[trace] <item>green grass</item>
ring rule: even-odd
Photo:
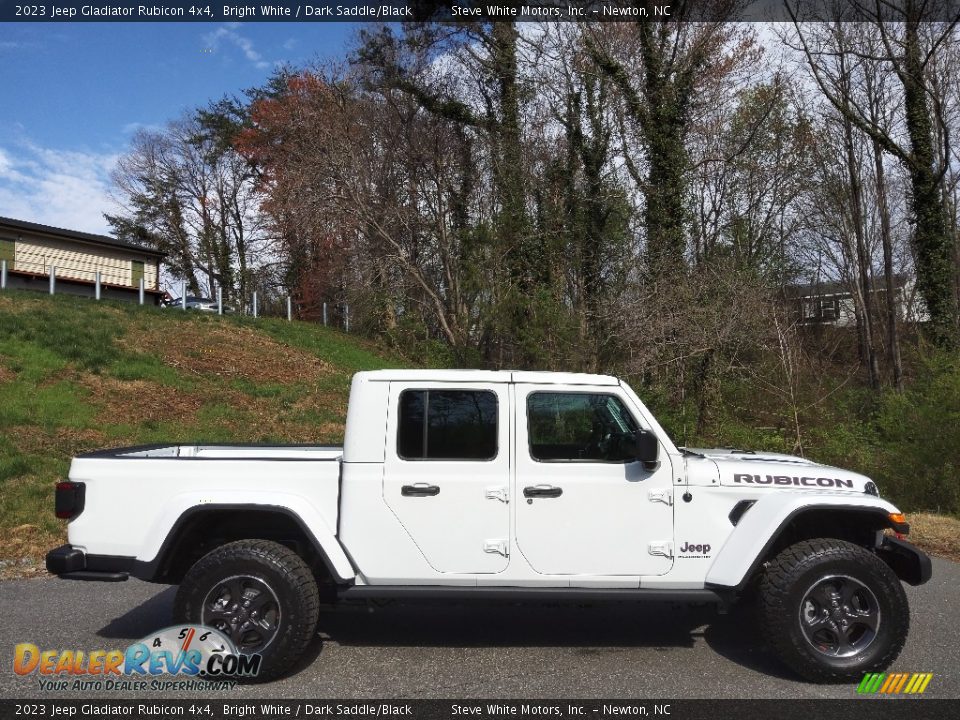
[[[326,360],[350,373],[384,368],[384,356],[368,342],[357,340],[343,341],[345,335],[337,330],[322,326],[309,325],[311,332],[303,332],[304,324],[274,319],[239,319],[243,324],[258,329],[283,344],[302,349]]]
[[[89,402],[88,393],[67,381],[41,386],[28,380],[11,382],[0,385],[0,429],[16,426],[34,426],[47,431],[53,431],[59,428],[81,429],[89,427],[95,410]]]
[[[56,358],[63,362],[69,362],[81,368],[96,372],[117,359],[119,352],[114,342],[122,331],[121,317],[110,307],[97,306],[87,302],[81,308],[73,298],[49,298],[44,302],[32,298],[24,301],[23,312],[4,313],[0,328],[0,349],[5,353],[8,345],[20,347],[21,351],[28,350],[26,361],[33,353]]]
[[[146,380],[155,382],[159,384],[188,391],[196,385],[190,379],[185,377],[169,366],[164,364],[157,357],[144,353],[126,353],[123,357],[119,358],[108,367],[108,374],[118,379],[127,381]]]
[[[245,378],[237,378],[230,382],[230,387],[253,397],[264,398],[270,398],[281,397],[285,398],[298,396],[304,390],[304,386],[299,383],[294,384],[272,383],[257,383]]]
[[[408,364],[372,342],[314,324],[273,319],[210,316],[80,298],[13,291],[0,294],[0,577],[9,575],[27,557],[37,561],[48,547],[62,539],[63,527],[52,515],[53,485],[68,472],[71,456],[95,448],[163,442],[338,442],[341,438],[349,383],[354,372]],[[319,358],[315,370],[264,380],[258,364],[298,353]],[[212,372],[206,335],[218,332],[217,352],[225,352],[231,373]],[[257,344],[259,351],[238,368],[230,351],[235,347],[242,358],[245,343]]]

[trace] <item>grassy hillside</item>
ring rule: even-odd
[[[272,442],[338,443],[342,440],[350,377],[358,370],[403,366],[407,363],[358,338],[312,324],[280,320],[214,316],[65,297],[12,292],[0,294],[0,578],[32,573],[47,549],[63,541],[63,524],[52,516],[54,482],[66,475],[72,455],[96,448],[156,442]]]

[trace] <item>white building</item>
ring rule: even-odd
[[[790,286],[785,291],[787,300],[793,306],[800,325],[827,325],[839,327],[851,327],[856,325],[856,317],[854,297],[849,283],[837,281],[821,281],[816,283]],[[916,291],[915,280],[899,273],[894,277],[895,293],[895,303],[898,319],[904,322],[921,322],[928,319],[922,301]],[[878,313],[886,312],[886,286],[882,278],[876,278],[871,284],[868,304]]]
[[[111,237],[58,228],[9,218],[0,217],[0,262],[6,261],[6,284],[8,288],[48,291],[51,268],[55,271],[57,293],[94,296],[98,271],[100,276],[102,298],[137,301],[141,277],[144,281],[145,301],[157,305],[162,294],[159,288],[159,265],[165,254],[154,249],[133,245]]]

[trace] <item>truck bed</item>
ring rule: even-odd
[[[206,445],[149,445],[103,450],[87,453],[78,457],[85,458],[136,459],[153,458],[274,460],[339,460],[344,452],[342,446],[283,445],[274,446],[250,444],[245,445],[208,444]]]
[[[84,484],[85,508],[68,526],[68,540],[91,554],[132,557],[145,562],[153,559],[170,530],[187,511],[213,504],[213,498],[232,507],[244,506],[259,507],[275,503],[296,508],[296,514],[312,528],[327,527],[332,534],[336,532],[339,510],[339,479],[343,449],[335,446],[202,444],[194,445],[159,444],[94,451],[74,458],[68,479]]]

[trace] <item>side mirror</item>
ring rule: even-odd
[[[635,451],[636,459],[642,462],[648,467],[658,462],[659,454],[659,443],[657,438],[653,433],[646,429],[638,429],[634,435],[635,441]]]

